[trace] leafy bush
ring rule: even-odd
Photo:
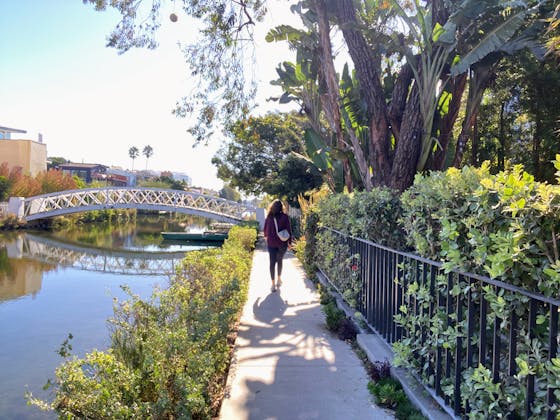
[[[370,381],[367,387],[375,398],[377,404],[384,407],[393,408],[393,409],[402,404],[407,400],[406,394],[404,392],[400,383],[390,377],[386,377],[376,382]]]
[[[250,227],[254,229],[258,233],[260,229],[260,225],[258,221],[256,220],[243,220],[237,225],[239,226],[246,227]]]
[[[324,305],[323,305],[322,309],[325,314],[326,318],[326,325],[328,330],[333,332],[337,332],[341,323],[345,318],[345,314],[343,310],[339,309],[335,301],[331,301]]]
[[[8,178],[5,176],[0,175],[0,202],[6,201],[9,197],[9,188],[10,184]]]
[[[479,169],[466,167],[461,170],[452,168],[444,172],[432,172],[427,175],[417,174],[413,185],[401,195],[403,214],[400,221],[406,234],[408,243],[419,255],[439,261],[442,248],[440,236],[442,229],[442,223],[458,222],[462,225],[463,219],[467,219],[473,208],[472,204],[476,199],[474,193],[479,186],[482,178],[489,176],[488,166],[484,165]],[[459,234],[461,240],[466,240],[465,236]]]
[[[300,238],[302,235],[301,218],[297,217],[290,216],[290,223],[292,231],[292,234],[294,238]]]
[[[304,269],[309,277],[313,277],[313,276],[317,269],[316,261],[318,235],[317,234],[319,217],[317,211],[311,211],[304,215],[304,235],[299,239],[304,241],[304,248],[303,252],[296,250],[296,254],[302,262]]]
[[[353,321],[349,317],[345,317],[340,323],[336,332],[337,336],[340,340],[348,340],[352,341],[355,340],[358,332],[356,327]]]
[[[377,380],[370,381],[368,384],[368,388],[371,394],[374,396],[376,403],[383,407],[386,407],[395,410],[395,417],[400,420],[425,420],[425,418],[410,401],[406,395],[399,381],[389,376],[385,376]]]
[[[539,306],[536,316],[537,321],[530,340],[528,322],[528,299],[515,293],[470,283],[459,277],[452,290],[447,290],[447,273],[456,270],[484,275],[546,296],[557,297],[560,286],[560,253],[558,241],[560,229],[560,186],[537,182],[518,165],[494,175],[490,173],[488,165],[484,164],[481,168],[465,168],[417,175],[414,185],[400,196],[400,205],[390,191],[338,195],[322,200],[315,208],[316,225],[321,225],[383,244],[396,244],[395,235],[407,240],[404,245],[420,255],[443,263],[443,274],[435,276],[436,295],[449,293],[453,299],[462,301],[462,295],[470,290],[475,307],[479,305],[483,296],[488,305],[487,330],[488,335],[497,321],[503,343],[512,329],[512,314],[517,315],[517,374],[514,378],[503,374],[498,388],[487,385],[484,367],[464,371],[463,407],[468,404],[475,416],[485,407],[510,412],[516,415],[523,412],[524,389],[522,385],[528,375],[535,375],[535,401],[532,407],[534,415],[544,413],[547,382],[560,397],[560,384],[550,372],[556,370],[555,359],[549,361],[547,352],[549,315],[547,306]],[[455,352],[458,337],[465,337],[466,307],[462,313],[462,319],[456,319],[449,325],[446,310],[433,306],[434,298],[428,285],[410,281],[404,291],[406,303],[394,319],[410,333],[394,346],[397,359],[418,372],[427,383],[433,385],[433,375],[428,368],[429,362],[433,365],[437,346]],[[306,236],[306,258],[318,265],[351,306],[359,298],[362,284],[359,267],[359,255],[352,255],[348,246],[326,230],[321,230],[312,238]],[[451,381],[443,377],[442,388],[448,397],[452,392]],[[476,344],[481,338],[475,328],[471,344]],[[507,365],[506,352],[501,350],[502,365]],[[560,175],[560,156],[556,157],[555,165]],[[402,267],[404,275],[415,268]],[[393,230],[394,223],[401,226]]]
[[[232,231],[221,249],[188,252],[167,289],[154,291],[150,300],[143,300],[129,292],[130,299],[114,304],[114,316],[111,322],[111,348],[105,352],[94,351],[82,359],[70,357],[56,370],[55,397],[53,402],[40,401],[29,396],[31,403],[43,408],[56,410],[61,418],[182,418],[207,419],[216,415],[230,356],[229,336],[246,298],[252,251],[257,233],[250,228],[237,228]]]
[[[369,363],[368,370],[368,374],[371,379],[375,382],[377,382],[383,379],[390,377],[390,372],[391,366],[388,360],[383,361],[376,361]]]
[[[402,213],[402,209],[398,192],[387,188],[377,188],[369,192],[357,192],[352,195],[344,218],[342,219],[347,227],[345,230],[352,236],[370,240],[379,244],[403,250],[406,246],[406,242],[404,232],[399,222]]]

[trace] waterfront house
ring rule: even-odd
[[[21,168],[23,173],[28,175],[35,176],[39,173],[47,170],[47,153],[46,144],[43,143],[41,134],[39,134],[37,142],[29,139],[13,138],[16,135],[27,134],[26,130],[0,126],[0,164],[6,163],[10,169],[15,168]]]

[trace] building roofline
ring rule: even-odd
[[[0,126],[0,132],[11,133],[27,133],[27,131],[25,130]]]

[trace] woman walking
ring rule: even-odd
[[[281,201],[277,199],[270,204],[264,226],[264,234],[268,249],[270,264],[270,276],[272,284],[271,291],[275,292],[277,287],[281,286],[282,264],[283,258],[292,240],[292,233],[290,221],[288,215],[283,210],[283,205]],[[288,232],[287,239],[282,238],[283,229]],[[277,273],[276,284],[275,281],[275,271]]]

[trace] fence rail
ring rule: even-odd
[[[322,242],[328,234],[328,241],[338,247],[336,252],[319,263],[319,269],[328,278],[357,278],[358,289],[355,296],[355,306],[371,326],[389,343],[415,342],[416,347],[410,356],[425,386],[448,405],[456,415],[465,415],[472,409],[461,393],[474,391],[462,388],[465,371],[476,368],[483,369],[491,375],[491,381],[504,387],[519,385],[524,388],[524,410],[517,415],[528,418],[534,415],[554,419],[557,414],[555,394],[558,384],[551,384],[551,374],[530,368],[535,364],[527,354],[536,350],[546,362],[557,357],[558,343],[558,312],[560,300],[544,296],[491,278],[465,272],[446,272],[439,263],[409,253],[401,252],[364,240],[348,236],[336,230],[321,228]],[[518,355],[525,357],[530,370],[519,379]],[[535,413],[536,398],[546,403],[545,412]],[[334,285],[340,289],[347,289],[348,285]]]

